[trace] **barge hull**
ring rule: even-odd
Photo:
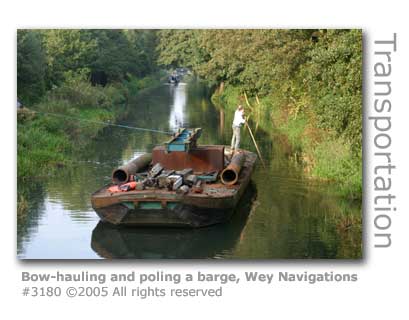
[[[184,195],[171,191],[157,189],[151,190],[134,191],[112,194],[108,192],[109,184],[94,193],[91,198],[92,206],[102,221],[115,225],[134,226],[154,226],[199,228],[225,222],[229,220],[234,212],[239,201],[249,184],[256,157],[254,153],[243,151],[247,155],[236,185],[224,185],[219,183],[207,184],[203,185],[203,193],[198,194],[191,192]]]
[[[102,221],[108,222],[115,225],[140,226],[187,227],[194,228],[203,227],[225,222],[230,218],[235,208],[218,209],[210,208],[204,208],[181,204],[176,205],[173,209],[130,209],[121,204],[117,204],[107,207],[98,209],[97,213]]]

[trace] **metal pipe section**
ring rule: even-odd
[[[244,153],[236,153],[232,158],[230,164],[222,171],[221,176],[221,180],[223,184],[228,185],[234,185],[238,180],[239,174],[240,172],[245,159],[245,157]]]
[[[114,184],[118,184],[125,183],[129,181],[130,175],[134,175],[138,172],[145,168],[151,163],[152,159],[152,154],[150,153],[146,153],[134,159],[128,163],[116,169],[112,172],[112,181]]]

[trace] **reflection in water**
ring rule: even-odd
[[[18,184],[19,195],[23,194],[29,203],[28,213],[18,218],[17,249],[20,258],[121,258],[131,257],[202,258],[358,258],[362,256],[360,223],[349,223],[359,220],[361,213],[359,204],[336,198],[328,184],[315,182],[305,177],[302,166],[297,162],[287,138],[277,133],[272,136],[259,128],[254,134],[267,164],[266,169],[256,165],[252,180],[257,190],[257,202],[243,199],[232,221],[225,224],[197,230],[163,229],[117,229],[100,223],[90,204],[90,195],[110,180],[112,169],[167,140],[168,136],[156,133],[107,127],[77,157],[77,162],[59,170],[57,175],[41,182],[28,180]],[[138,95],[123,112],[123,117],[117,122],[132,126],[171,131],[181,126],[203,127],[200,144],[230,144],[233,112],[217,110],[208,98],[209,90],[198,82],[192,82],[187,85],[163,86]],[[247,131],[243,129],[241,146],[254,152],[254,146]]]
[[[23,245],[23,241],[28,242],[32,241],[32,237],[36,232],[38,228],[38,222],[44,212],[44,207],[43,201],[45,194],[44,186],[40,183],[36,181],[32,181],[30,184],[25,181],[18,181],[18,190],[19,192],[18,196],[24,199],[28,200],[28,210],[18,213],[17,218],[17,255],[23,255],[25,250]]]
[[[186,93],[186,85],[182,83],[176,86],[173,85],[169,86],[171,94],[173,95],[173,102],[171,106],[171,113],[169,119],[169,128],[175,131],[179,128],[185,126],[185,116],[186,112],[185,110],[187,98]]]
[[[168,228],[138,228],[116,227],[106,223],[100,222],[93,231],[91,246],[94,251],[100,256],[107,259],[128,258],[146,258],[150,259],[163,258],[215,258],[233,250],[242,237],[242,233],[249,214],[252,210],[256,193],[254,186],[250,185],[248,189],[239,203],[238,208],[229,223],[198,229]]]
[[[19,254],[20,257],[28,259],[93,259],[99,257],[88,248],[90,240],[90,229],[99,221],[89,210],[88,214],[83,212],[77,213],[67,210],[61,202],[48,198],[44,198],[44,216],[40,219],[36,228],[31,234],[30,239],[26,239],[23,243],[24,248],[22,253]]]
[[[225,116],[224,112],[226,112],[222,109],[220,109],[219,112],[219,132],[222,133],[224,132],[225,120]]]

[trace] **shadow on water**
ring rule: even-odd
[[[237,209],[229,222],[204,228],[196,229],[168,228],[137,228],[117,227],[107,223],[99,222],[92,234],[91,247],[99,256],[108,259],[139,258],[155,259],[160,258],[219,258],[228,256],[230,252],[233,252],[236,245],[240,242],[248,217],[254,209],[256,196],[256,191],[255,186],[251,184],[240,201]]]
[[[248,196],[241,201],[233,220],[225,224],[196,230],[137,228],[117,228],[100,223],[90,204],[90,195],[109,181],[114,168],[166,141],[168,136],[152,132],[106,127],[76,158],[75,162],[59,171],[57,175],[40,183],[28,180],[21,187],[29,204],[29,211],[18,219],[17,247],[19,258],[49,259],[90,258],[252,258],[262,259],[279,258],[362,258],[361,205],[336,197],[329,184],[312,180],[306,177],[296,155],[288,144],[287,139],[274,131],[253,130],[266,163],[266,168],[257,165],[251,179],[257,191],[257,201]],[[164,86],[143,92],[134,98],[123,111],[118,123],[139,127],[170,131],[178,127],[203,127],[200,144],[230,144],[233,112],[214,107],[209,98],[209,89],[199,82],[194,81],[176,86]],[[247,131],[243,128],[241,147],[255,152],[255,148]]]

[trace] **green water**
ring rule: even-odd
[[[166,140],[166,136],[156,133],[129,130],[108,126],[69,167],[62,168],[58,175],[41,181],[29,181],[19,185],[29,196],[29,210],[27,216],[18,218],[17,253],[20,259],[87,259],[110,258],[205,258],[232,259],[343,258],[362,258],[360,217],[361,213],[360,204],[346,201],[337,197],[331,184],[314,181],[306,176],[285,138],[275,133],[272,128],[269,133],[258,129],[255,135],[266,163],[266,168],[258,164],[252,177],[252,182],[232,219],[229,223],[196,230],[185,229],[115,228],[101,223],[90,205],[90,194],[110,181],[112,169],[151,149]],[[118,123],[139,127],[153,128],[167,131],[182,127],[203,127],[200,144],[230,144],[232,114],[218,109],[210,102],[208,89],[197,81],[173,86],[165,85],[145,92],[134,99],[125,109]],[[243,131],[241,147],[255,151],[248,132]]]

